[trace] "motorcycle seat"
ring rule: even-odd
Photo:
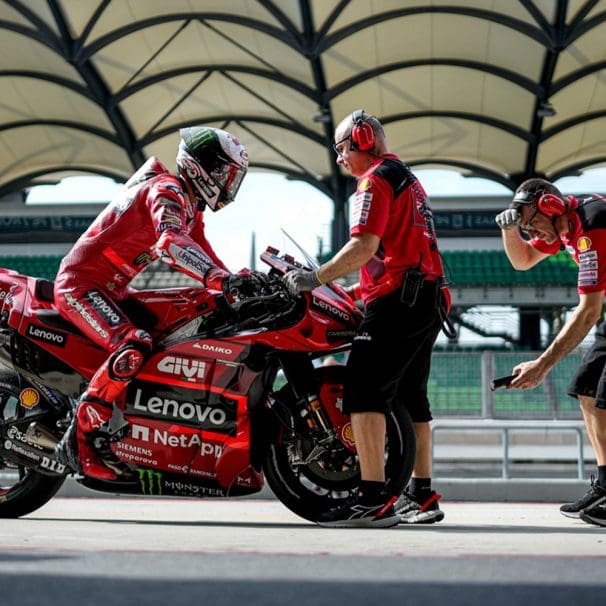
[[[54,303],[54,282],[41,278],[36,280],[35,287],[35,297],[46,302]]]

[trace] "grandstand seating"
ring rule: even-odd
[[[577,266],[569,255],[564,252],[549,257],[528,271],[517,271],[513,270],[504,252],[499,250],[479,250],[475,251],[444,251],[442,255],[448,280],[454,287],[491,286],[577,286]],[[0,266],[33,276],[41,277],[53,280],[62,257],[54,255],[41,256],[0,256]],[[190,284],[185,277],[159,263],[147,270],[148,276],[144,282],[147,287],[165,287]],[[150,271],[154,274],[152,278]]]
[[[504,252],[497,250],[479,250],[475,251],[446,251],[442,253],[446,274],[451,284],[456,287],[485,286],[533,286],[537,285],[550,286],[577,286],[577,267],[570,255],[564,252],[548,257],[532,269],[525,271],[517,271],[513,269]]]
[[[532,352],[486,351],[479,352],[434,352],[428,390],[433,409],[437,417],[452,416],[480,417],[484,415],[495,418],[579,418],[580,414],[577,401],[566,395],[566,384],[580,360],[579,355],[571,355],[557,365],[541,388],[528,391],[501,391],[491,394],[488,409],[486,405],[486,381],[493,377],[483,376],[482,356],[494,356],[494,376],[508,375],[515,364],[532,356]],[[514,284],[548,284],[576,286],[576,267],[566,253],[551,257],[529,272],[514,272],[502,251],[450,251],[443,254],[450,271],[450,279],[455,286]],[[0,256],[0,267],[12,269],[24,274],[54,280],[62,256],[52,255],[36,256]],[[157,261],[135,279],[133,286],[139,288],[167,288],[197,284],[192,279]]]
[[[25,275],[53,280],[55,278],[62,256],[58,255],[35,255],[30,256],[24,255],[14,256],[0,256],[0,268],[11,269]]]

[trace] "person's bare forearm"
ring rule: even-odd
[[[321,266],[317,271],[317,275],[323,283],[330,282],[336,279],[358,270],[373,256],[377,249],[378,239],[375,244],[374,238],[352,238],[341,248],[333,258]]]
[[[539,261],[531,258],[531,253],[532,249],[528,243],[523,240],[516,229],[502,231],[502,239],[505,252],[514,269],[519,270],[527,270]]]
[[[539,361],[550,369],[581,343],[598,320],[599,316],[599,311],[596,315],[595,309],[579,306],[548,348],[539,357]]]

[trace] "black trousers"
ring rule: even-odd
[[[424,422],[432,419],[427,393],[427,384],[433,347],[441,326],[438,306],[442,303],[440,290],[435,282],[425,281],[414,306],[409,306],[400,302],[400,291],[395,291],[372,302],[367,306],[363,321],[354,339],[352,349],[347,364],[346,382],[344,388],[344,411],[350,414],[354,412],[388,412],[394,405],[405,405],[414,422]]]
[[[597,328],[595,341],[591,348],[585,355],[568,387],[568,395],[573,397],[584,396],[592,397],[596,399],[596,406],[599,408],[606,408],[606,322],[602,322]]]

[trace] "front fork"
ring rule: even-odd
[[[335,436],[335,431],[320,401],[318,394],[321,386],[317,385],[312,362],[305,353],[288,352],[280,355],[280,362],[286,378],[293,392],[297,413],[308,428],[321,440],[332,440]]]

